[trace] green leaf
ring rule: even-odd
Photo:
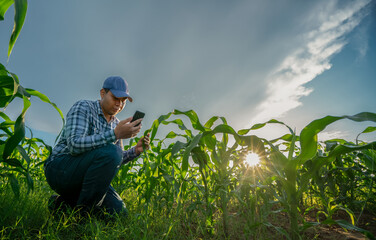
[[[9,158],[11,159],[7,159],[3,160],[3,162],[11,166],[18,168],[20,168],[24,169],[24,168],[19,160],[15,158]]]
[[[24,96],[28,98],[32,97],[31,96],[26,90],[27,89],[23,88],[20,84],[17,89],[17,91],[16,96],[22,98]]]
[[[195,163],[200,165],[200,167],[202,167],[208,163],[209,158],[208,154],[204,151],[203,151],[201,147],[197,146],[199,147],[194,147],[192,150],[192,158]]]
[[[12,136],[7,140],[3,154],[3,159],[4,159],[8,158],[19,143],[24,139],[25,133],[25,126],[24,117],[27,110],[30,106],[31,104],[29,100],[25,97],[24,98],[24,107],[22,112],[17,119],[15,125],[14,135]]]
[[[229,134],[233,135],[237,143],[240,145],[249,147],[251,151],[257,154],[261,157],[265,157],[265,150],[264,145],[261,139],[254,135],[247,136],[241,135],[240,135],[230,126],[226,124],[221,124],[217,126],[211,131],[207,131],[203,133],[203,137],[206,143],[208,136],[210,136],[219,133]],[[213,149],[213,145],[208,148]]]
[[[269,141],[273,143],[276,142],[280,140],[285,140],[283,141],[291,142],[293,139],[294,136],[296,138],[295,141],[299,141],[299,137],[295,135],[290,134],[286,134],[278,138],[271,140]]]
[[[183,156],[182,167],[182,175],[184,176],[188,169],[188,160],[190,155],[193,148],[196,147],[200,140],[202,136],[202,134],[199,134],[194,137],[194,138],[189,144],[186,148]]]
[[[34,184],[33,180],[30,175],[31,174],[27,173],[26,176],[28,188],[28,190],[34,190]]]
[[[0,0],[0,21],[4,20],[4,16],[9,7],[14,3],[14,0]]]
[[[0,117],[2,117],[5,121],[10,122],[11,122],[11,120],[5,113],[1,112],[0,113]]]
[[[215,148],[217,141],[216,137],[214,136],[216,135],[203,135],[202,140],[205,145],[206,145],[209,150],[213,151]]]
[[[26,152],[24,148],[18,145],[16,148],[24,159],[25,159],[28,164],[32,163],[31,162],[31,159],[30,158]]]
[[[192,110],[191,110],[184,112],[174,109],[176,110],[173,111],[174,115],[185,115],[190,118],[192,125],[193,128],[202,132],[206,131],[206,129],[202,126],[196,113]]]
[[[8,178],[10,182],[11,186],[12,189],[17,199],[18,197],[19,199],[20,193],[20,188],[19,183],[17,179],[14,174],[8,174]]]
[[[0,63],[0,75],[8,75],[8,72],[3,64]]]
[[[370,239],[372,240],[376,240],[376,238],[372,233],[368,231],[353,225],[344,220],[335,220],[335,222],[343,228],[350,230],[354,230],[362,233]]]
[[[212,135],[215,134],[220,133],[224,133],[231,134],[235,136],[239,136],[234,129],[230,126],[226,124],[221,124],[217,126],[211,131],[208,131],[204,133],[205,135],[208,134]]]
[[[25,89],[27,93],[33,96],[35,96],[37,97],[44,102],[48,103],[54,107],[58,112],[63,121],[63,125],[64,123],[64,116],[62,112],[57,106],[55,103],[51,102],[49,98],[45,95],[41,93],[40,92],[33,89],[27,88]]]
[[[248,129],[243,129],[238,131],[238,134],[243,135],[247,134],[248,132],[252,130],[256,130],[261,128],[265,126],[267,124],[265,123],[259,123],[254,125],[250,128]]]
[[[5,75],[0,75],[0,108],[5,108],[12,100],[17,92],[18,87],[19,85],[12,77]]]
[[[214,116],[212,117],[206,122],[204,126],[207,128],[211,128],[216,120],[220,117],[217,116]]]
[[[369,133],[375,131],[376,131],[376,127],[370,126],[371,127],[367,127],[362,133]]]
[[[317,134],[326,128],[330,124],[338,120],[346,118],[355,121],[359,122],[364,121],[371,121],[376,122],[376,113],[363,112],[352,116],[344,115],[346,116],[327,116],[323,118],[319,119],[313,121],[304,128],[300,134],[300,138],[301,152],[299,156],[297,156],[297,160],[301,163],[303,163],[309,159],[313,158],[316,154],[317,150]]]
[[[150,137],[150,141],[151,143],[154,139],[157,132],[159,126],[161,122],[166,120],[167,119],[171,116],[172,112],[169,113],[164,115],[161,115],[158,119],[153,122],[151,129],[152,132]]]
[[[16,121],[14,134],[6,141],[5,148],[3,154],[3,159],[4,159],[8,158],[19,143],[21,142],[25,135],[25,126],[24,119],[22,115],[20,115],[17,119]]]
[[[285,155],[279,151],[279,149],[270,142],[264,139],[265,142],[270,146],[272,150],[270,156],[270,160],[272,161],[269,161],[266,163],[269,169],[274,172],[278,174],[276,175],[284,179],[285,175],[284,173],[288,170],[290,170],[290,171],[295,169],[296,168],[291,165],[288,165],[289,161]],[[285,168],[289,167],[292,169],[287,169]],[[259,155],[261,158],[260,154]]]
[[[9,58],[15,43],[19,35],[25,20],[27,9],[27,0],[15,0],[15,9],[14,26],[10,40],[9,44],[8,53],[8,58]]]
[[[172,146],[171,155],[172,156],[173,156],[183,148],[186,147],[187,143],[183,143],[183,142],[178,141]]]
[[[371,170],[371,171],[375,171],[376,169],[376,152],[372,150],[365,150],[364,152],[363,150],[364,157],[361,158],[364,162],[367,168]]]
[[[356,140],[357,143],[358,141],[358,139],[361,134],[368,133],[376,131],[376,127],[370,126],[368,127],[363,131],[357,135]]]
[[[340,155],[352,152],[359,150],[368,149],[376,149],[376,141],[365,145],[356,146],[352,145],[337,145],[333,150],[329,152],[328,158],[334,158]]]
[[[274,119],[272,119],[264,123],[262,123],[254,124],[251,128],[247,129],[243,129],[239,131],[238,132],[239,135],[244,135],[248,133],[248,132],[252,130],[256,130],[261,128],[265,126],[267,124],[274,123],[281,124],[285,126],[289,129],[291,134],[293,134],[293,132],[291,128],[289,126],[282,122],[278,121]]]
[[[175,132],[171,131],[166,135],[165,139],[166,138],[170,138],[171,139],[176,137],[177,135]]]
[[[173,123],[177,124],[180,129],[183,130],[188,130],[185,126],[182,120],[180,119],[176,119],[172,121],[165,121],[161,122],[165,125],[169,125],[167,124]]]

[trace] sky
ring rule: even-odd
[[[277,1],[267,0],[212,0],[200,1],[146,0],[142,1],[118,0],[43,1],[34,0],[29,2],[26,20],[9,60],[7,58],[7,48],[13,25],[14,8],[10,8],[5,15],[5,20],[0,23],[0,61],[10,71],[17,74],[22,86],[35,89],[45,94],[66,114],[74,103],[81,99],[100,99],[99,92],[105,79],[112,75],[119,75],[127,79],[133,99],[117,117],[123,119],[130,117],[137,109],[147,113],[143,122],[143,130],[148,129],[159,116],[177,109],[183,111],[194,109],[203,124],[212,116],[223,116],[235,130],[249,128],[254,124],[267,121],[273,118],[284,122],[299,133],[309,122],[327,115],[342,116],[367,111],[376,113],[376,68],[376,0],[323,0],[313,1],[281,0]],[[62,121],[54,108],[36,98],[32,98],[32,105],[26,115],[26,123],[34,132],[35,136],[43,138],[52,145],[62,126]],[[357,134],[369,126],[376,126],[373,122],[356,123],[349,120],[342,120],[331,125],[319,136],[319,140],[338,137],[354,141]],[[250,133],[270,139],[287,133],[287,129],[277,126],[269,126]],[[16,100],[4,111],[15,120],[22,108],[21,101]],[[375,140],[376,132],[362,135],[365,141]],[[160,134],[169,132],[171,127],[163,126]]]

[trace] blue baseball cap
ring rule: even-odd
[[[103,84],[103,88],[108,89],[110,90],[115,97],[120,98],[127,97],[132,103],[133,101],[133,100],[131,96],[129,94],[128,83],[124,79],[119,76],[110,76],[105,80]]]

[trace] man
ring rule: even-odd
[[[101,100],[94,101],[80,100],[73,105],[66,117],[66,122],[58,143],[53,149],[45,164],[45,173],[48,184],[61,196],[54,195],[50,198],[50,202],[57,204],[65,203],[73,207],[78,206],[86,210],[101,208],[109,213],[126,214],[126,208],[121,198],[110,184],[120,166],[132,160],[141,154],[144,149],[148,149],[150,143],[149,134],[139,140],[136,146],[123,152],[122,139],[135,137],[140,131],[142,118],[131,123],[132,117],[120,121],[114,116],[124,109],[127,100],[134,101],[129,94],[128,83],[122,78],[115,75],[106,79],[100,92]]]

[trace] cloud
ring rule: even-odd
[[[326,132],[320,132],[318,135],[318,140],[322,142],[324,142],[328,140],[337,139],[345,139],[343,138],[348,137],[349,133],[348,132],[334,131],[330,131]]]
[[[318,75],[331,68],[330,60],[332,56],[341,51],[346,44],[345,36],[357,26],[367,13],[362,11],[369,3],[369,0],[364,1],[358,1],[348,5],[344,8],[338,10],[337,4],[329,4],[325,10],[318,15],[319,25],[316,29],[310,31],[304,36],[305,42],[302,47],[284,59],[279,68],[271,74],[268,80],[267,96],[265,100],[260,103],[256,109],[258,114],[253,117],[252,122],[260,122],[275,118],[282,117],[289,111],[302,105],[301,98],[310,94],[313,90],[303,85],[311,81]]]

